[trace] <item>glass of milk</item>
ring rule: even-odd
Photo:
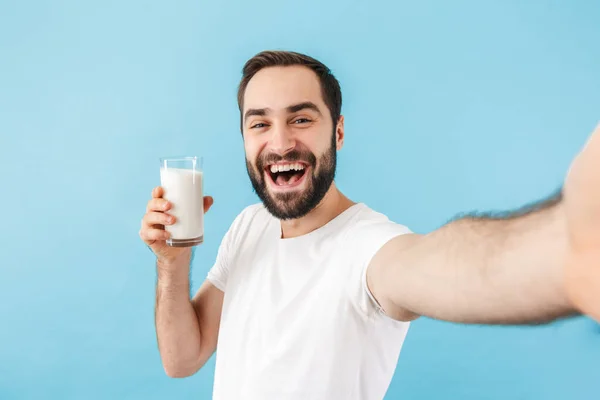
[[[164,228],[170,233],[170,238],[166,241],[169,246],[178,247],[187,247],[196,246],[202,243],[204,238],[203,180],[202,158],[195,156],[187,156],[183,157],[166,157],[160,158],[160,180],[164,193],[163,198],[170,202],[172,207],[167,212],[176,218],[176,223],[169,225]]]

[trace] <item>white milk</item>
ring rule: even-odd
[[[195,242],[202,242],[204,232],[203,219],[204,215],[203,204],[203,176],[201,171],[196,171],[188,169],[170,168],[163,168],[160,171],[161,185],[164,190],[164,198],[172,203],[172,208],[166,212],[176,217],[176,223],[165,227],[175,241],[196,239]]]

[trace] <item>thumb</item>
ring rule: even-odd
[[[210,196],[205,196],[203,200],[203,204],[204,210],[205,213],[209,211],[209,210],[212,206],[214,202],[214,199]]]

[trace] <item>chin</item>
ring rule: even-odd
[[[280,191],[274,192],[269,189],[267,196],[262,199],[265,207],[275,218],[282,220],[290,220],[302,218],[310,212],[315,206],[312,204],[309,187],[303,190],[299,190],[282,192]]]

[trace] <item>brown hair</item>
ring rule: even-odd
[[[329,68],[319,61],[309,56],[295,52],[287,51],[264,51],[259,53],[246,62],[242,70],[243,74],[238,90],[238,105],[241,116],[241,127],[243,131],[243,99],[247,85],[255,74],[264,68],[278,66],[289,66],[300,65],[310,68],[317,76],[320,82],[323,99],[330,112],[334,127],[336,126],[341,113],[342,97],[339,83]]]

